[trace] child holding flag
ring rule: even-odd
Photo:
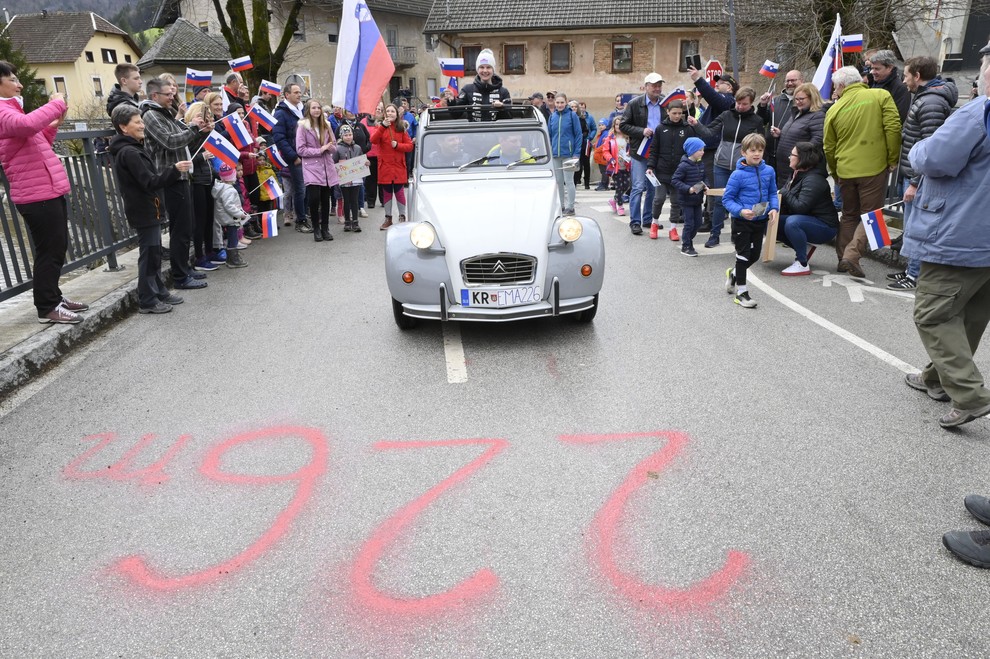
[[[631,188],[631,158],[629,152],[629,139],[621,130],[621,116],[616,116],[613,120],[612,130],[608,134],[603,143],[603,150],[606,161],[606,175],[611,176],[615,187],[615,193],[614,198],[608,202],[614,212],[621,216],[625,215],[623,204],[624,196],[628,194]]]
[[[682,150],[684,154],[671,177],[671,183],[678,195],[684,223],[681,238],[681,254],[696,258],[698,254],[693,245],[693,240],[702,221],[702,207],[707,186],[704,182],[705,169],[702,161],[706,144],[699,137],[693,136],[683,141]]]
[[[219,174],[220,178],[214,184],[212,192],[214,200],[214,213],[216,220],[223,229],[226,239],[226,264],[228,268],[242,268],[248,265],[242,258],[239,251],[239,227],[251,217],[242,207],[240,196],[235,187],[236,183],[236,170],[226,165],[221,165]]]
[[[735,291],[734,302],[744,308],[755,308],[758,304],[750,298],[746,284],[747,269],[761,257],[763,239],[769,219],[776,219],[779,209],[775,171],[762,160],[767,143],[764,136],[755,132],[745,136],[741,143],[742,155],[724,188],[722,204],[731,217],[731,232],[735,250],[736,265],[726,271],[726,291],[731,294]]]

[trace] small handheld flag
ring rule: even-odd
[[[650,146],[652,142],[653,137],[645,137],[642,141],[636,152],[639,156],[644,158],[648,157],[649,153]]]
[[[250,56],[243,56],[232,60],[228,60],[231,70],[235,72],[240,72],[254,68]]]
[[[686,92],[682,86],[678,86],[669,93],[660,103],[660,108],[667,108],[670,103],[676,100],[683,101],[687,100]]]
[[[457,77],[464,77],[465,73],[464,58],[440,58],[441,72],[442,76]]]
[[[760,70],[759,74],[769,78],[775,78],[779,69],[779,64],[770,60],[766,60]]]
[[[277,210],[275,211],[266,211],[262,213],[261,222],[262,234],[263,238],[270,238],[278,235],[278,231]]]
[[[230,168],[235,168],[239,158],[239,151],[226,139],[214,130],[209,135],[204,143],[203,148],[211,153],[219,159]]]
[[[253,145],[254,141],[246,124],[234,113],[222,118],[219,123],[224,127],[231,142],[238,150],[243,149]]]
[[[264,151],[275,169],[280,171],[288,167],[288,163],[280,152],[277,146],[273,144]]]
[[[870,246],[873,251],[881,248],[891,246],[891,241],[886,224],[883,217],[882,210],[878,209],[864,214],[861,217]]]
[[[270,177],[264,181],[260,187],[265,190],[270,200],[280,199],[283,195],[283,192],[274,177]]]
[[[212,71],[201,71],[189,68],[186,69],[186,83],[188,86],[207,87],[212,85]]]
[[[281,94],[282,90],[281,86],[273,82],[263,79],[260,86],[260,91],[269,93],[276,96]]]
[[[862,52],[864,47],[863,42],[863,34],[856,34],[854,35],[845,35],[841,37],[842,48],[842,52],[845,53]]]
[[[455,96],[459,95],[459,88],[458,83],[456,77],[450,77],[449,81],[448,88]]]
[[[263,126],[266,130],[271,131],[278,122],[276,118],[259,105],[256,104],[250,108],[247,114],[248,117],[253,117],[259,125]]]

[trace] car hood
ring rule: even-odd
[[[541,178],[527,179],[513,178],[508,186],[492,179],[430,181],[428,195],[418,194],[416,219],[431,222],[437,231],[441,243],[446,249],[451,272],[458,272],[460,260],[480,254],[511,252],[531,255],[541,259],[546,250],[553,221],[559,214],[560,207],[554,179]]]

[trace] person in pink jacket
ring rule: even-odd
[[[76,312],[88,310],[88,305],[65,299],[58,284],[68,245],[67,209],[66,195],[70,188],[66,171],[52,147],[59,126],[68,109],[62,93],[53,93],[47,104],[27,114],[23,111],[22,86],[17,77],[16,68],[8,62],[0,60],[0,160],[10,184],[10,196],[28,227],[34,246],[33,293],[40,323],[78,324],[83,318]]]
[[[329,230],[329,217],[331,201],[331,188],[339,184],[333,156],[337,150],[334,133],[318,100],[311,99],[304,104],[303,118],[299,121],[296,136],[296,151],[302,161],[303,180],[305,184],[310,218],[313,226],[314,240],[317,242],[334,240]]]

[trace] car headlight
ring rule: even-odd
[[[581,222],[574,218],[566,218],[558,225],[558,233],[562,240],[566,242],[573,242],[579,239],[583,232],[583,226]]]
[[[436,233],[433,227],[428,222],[420,222],[412,227],[409,234],[411,243],[416,247],[420,249],[426,249],[432,246],[436,239]]]

